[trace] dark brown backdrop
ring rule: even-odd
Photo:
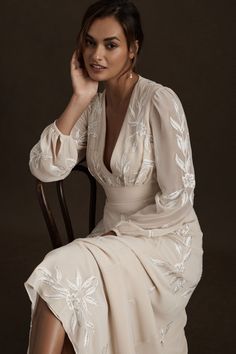
[[[232,74],[233,52],[233,8],[229,0],[224,3],[215,1],[191,0],[176,1],[138,0],[137,4],[142,14],[145,37],[145,43],[139,63],[140,74],[172,88],[180,96],[188,121],[192,146],[197,185],[195,195],[195,207],[204,235],[204,267],[202,279],[187,308],[189,321],[186,328],[190,354],[220,354],[233,352],[233,300],[235,296],[233,253],[236,249],[235,232],[233,226],[234,201],[233,196],[233,169],[235,141],[232,110],[233,90]],[[91,1],[81,1],[70,0],[66,2],[50,1],[5,1],[1,5],[1,106],[1,262],[1,352],[7,354],[26,353],[30,312],[30,303],[22,284],[51,247],[35,196],[33,179],[28,169],[28,156],[30,148],[37,140],[43,128],[59,116],[68,102],[71,92],[69,64],[83,11]],[[99,190],[99,218],[103,201],[103,193]],[[87,232],[84,223],[81,232]],[[80,203],[78,214],[83,213]]]

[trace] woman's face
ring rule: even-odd
[[[117,20],[112,16],[102,18],[100,19],[96,19],[91,25],[86,35],[83,56],[86,70],[91,78],[96,81],[107,81],[116,78],[124,71],[129,68],[131,64],[131,60],[134,56],[132,50],[128,50],[127,41],[123,29]]]

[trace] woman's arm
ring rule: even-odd
[[[77,96],[76,94],[73,94],[65,110],[59,118],[55,122],[58,129],[63,135],[70,135],[71,132],[75,124],[90,103],[90,99],[86,97]],[[56,154],[57,154],[60,148],[60,139],[58,139],[56,149]]]
[[[76,53],[75,51],[72,57],[70,66],[73,91],[73,94],[69,103],[62,115],[57,119],[56,124],[59,130],[65,135],[69,135],[73,127],[80,116],[86,108],[94,96],[96,95],[98,87],[98,82],[91,79],[88,75],[85,69],[81,69],[78,61],[76,57]]]
[[[81,69],[74,53],[71,62],[71,74],[73,89],[73,94],[65,110],[59,118],[53,123],[46,127],[41,135],[39,142],[32,148],[30,155],[30,160],[29,164],[32,174],[44,182],[50,182],[65,178],[78,161],[79,162],[85,155],[87,136],[87,119],[90,112],[90,108],[92,100],[97,95],[98,82],[91,80],[84,69]]]
[[[155,196],[155,203],[151,204],[131,215],[125,220],[120,221],[113,229],[117,234],[157,236],[165,233],[165,228],[173,227],[182,221],[193,208],[195,183],[195,177],[188,126],[183,107],[178,97],[173,90],[167,87],[163,87],[156,91],[152,99],[150,115],[150,122],[153,138],[153,146],[155,157],[155,161],[157,181],[160,189]]]

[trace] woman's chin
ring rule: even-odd
[[[108,76],[109,76],[108,73],[105,72],[106,69],[102,70],[104,71],[96,72],[94,71],[90,69],[91,70],[87,70],[89,76],[92,80],[99,81],[103,81],[107,80]]]

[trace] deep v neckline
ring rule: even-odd
[[[103,131],[102,144],[101,155],[102,153],[101,161],[102,159],[102,164],[106,171],[111,175],[113,175],[112,168],[111,168],[114,155],[114,153],[118,145],[120,138],[125,126],[130,107],[133,103],[133,102],[138,84],[140,81],[141,77],[138,73],[138,79],[135,84],[132,91],[129,101],[127,109],[120,129],[110,157],[109,166],[108,166],[110,169],[107,168],[104,161],[104,156],[106,144],[106,135],[107,131],[106,114],[106,91],[104,88],[102,99],[102,116],[103,122],[102,126],[104,127]]]

